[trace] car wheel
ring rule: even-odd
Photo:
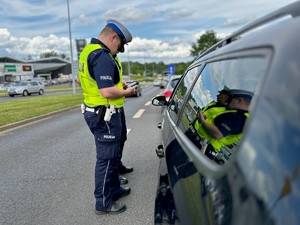
[[[14,97],[16,95],[10,94],[9,95],[10,97]]]
[[[28,96],[28,91],[26,90],[23,91],[23,96]]]
[[[39,91],[39,95],[43,95],[44,91],[45,90],[41,89]]]

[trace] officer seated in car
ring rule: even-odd
[[[191,138],[191,139],[201,151],[205,153],[209,158],[214,159],[217,163],[222,164],[224,163],[224,159],[219,160],[217,156],[221,151],[221,149],[231,147],[239,141],[241,137],[245,122],[249,114],[248,113],[249,105],[253,96],[253,93],[248,91],[237,89],[232,89],[228,91],[229,99],[228,104],[226,108],[219,108],[219,111],[214,109],[214,114],[210,114],[209,116],[204,115],[200,110],[197,115],[197,119],[192,126],[191,130],[195,132],[188,132],[193,133],[199,138]]]

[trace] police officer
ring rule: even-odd
[[[116,201],[120,198],[129,195],[131,190],[129,187],[121,187],[119,179],[118,167],[120,163],[121,139],[122,133],[121,110],[123,110],[124,100],[125,96],[133,95],[136,91],[136,87],[129,87],[124,91],[122,81],[122,68],[121,63],[117,55],[118,52],[124,52],[124,45],[132,40],[132,35],[124,25],[115,20],[108,20],[106,25],[100,33],[98,38],[92,38],[90,43],[83,50],[80,55],[79,64],[79,78],[84,98],[84,105],[82,105],[82,110],[86,122],[94,136],[96,147],[95,185],[94,195],[96,200],[95,209],[95,214],[120,213],[126,210],[125,204]]]
[[[194,125],[195,129],[203,141],[204,140],[208,140],[210,144],[206,147],[214,147],[209,149],[209,151],[204,151],[208,156],[214,158],[215,152],[220,152],[221,148],[238,142],[241,138],[242,133],[246,119],[249,116],[248,111],[251,100],[253,96],[253,93],[245,90],[237,89],[232,89],[228,91],[229,101],[228,105],[225,110],[219,108],[219,112],[215,111],[214,114],[207,118],[200,112],[199,112],[197,121]]]

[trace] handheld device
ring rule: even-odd
[[[134,86],[138,84],[138,82],[134,81],[136,82],[133,82],[129,84],[128,83],[128,87],[130,87]]]

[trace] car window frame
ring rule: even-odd
[[[183,99],[183,106],[186,104],[187,96],[189,96],[193,86],[194,86],[197,79],[201,73],[204,67],[204,64],[202,63],[196,63],[198,64],[194,64],[187,69],[175,86],[169,101],[169,105],[167,111],[168,115],[170,112],[170,110],[174,110],[172,108],[172,104],[174,100],[175,93],[177,92],[178,88],[181,84],[190,71],[196,68],[198,68],[197,74],[194,79],[190,87],[187,91],[185,96]],[[176,126],[181,116],[182,111],[183,113],[182,107],[174,120],[172,116],[171,115],[171,120],[175,122]]]
[[[264,73],[260,81],[257,85],[256,90],[256,95],[252,101],[250,105],[249,112],[254,115],[255,111],[256,100],[260,93],[266,79],[267,79],[272,61],[273,49],[269,47],[265,46],[264,47],[249,49],[245,49],[216,56],[217,57],[211,57],[202,61],[201,59],[197,61],[188,68],[176,86],[170,99],[170,104],[166,113],[166,115],[170,123],[173,132],[176,138],[191,161],[196,161],[200,163],[195,163],[195,165],[200,172],[212,178],[218,179],[226,174],[228,170],[234,162],[238,154],[233,155],[230,163],[227,163],[223,165],[219,165],[214,162],[210,160],[203,154],[199,150],[184,133],[179,126],[180,120],[184,111],[185,105],[186,107],[188,97],[191,93],[197,80],[202,73],[203,70],[207,64],[219,61],[232,59],[236,58],[259,57],[266,57],[266,65]],[[193,82],[186,94],[183,101],[183,105],[177,115],[176,120],[171,117],[169,110],[171,110],[171,103],[177,91],[179,85],[183,80],[187,74],[190,70],[195,68],[199,67],[198,73],[195,77]],[[243,132],[243,136],[237,150],[239,151],[243,145],[243,143],[246,138],[249,120],[249,118],[245,124]]]

